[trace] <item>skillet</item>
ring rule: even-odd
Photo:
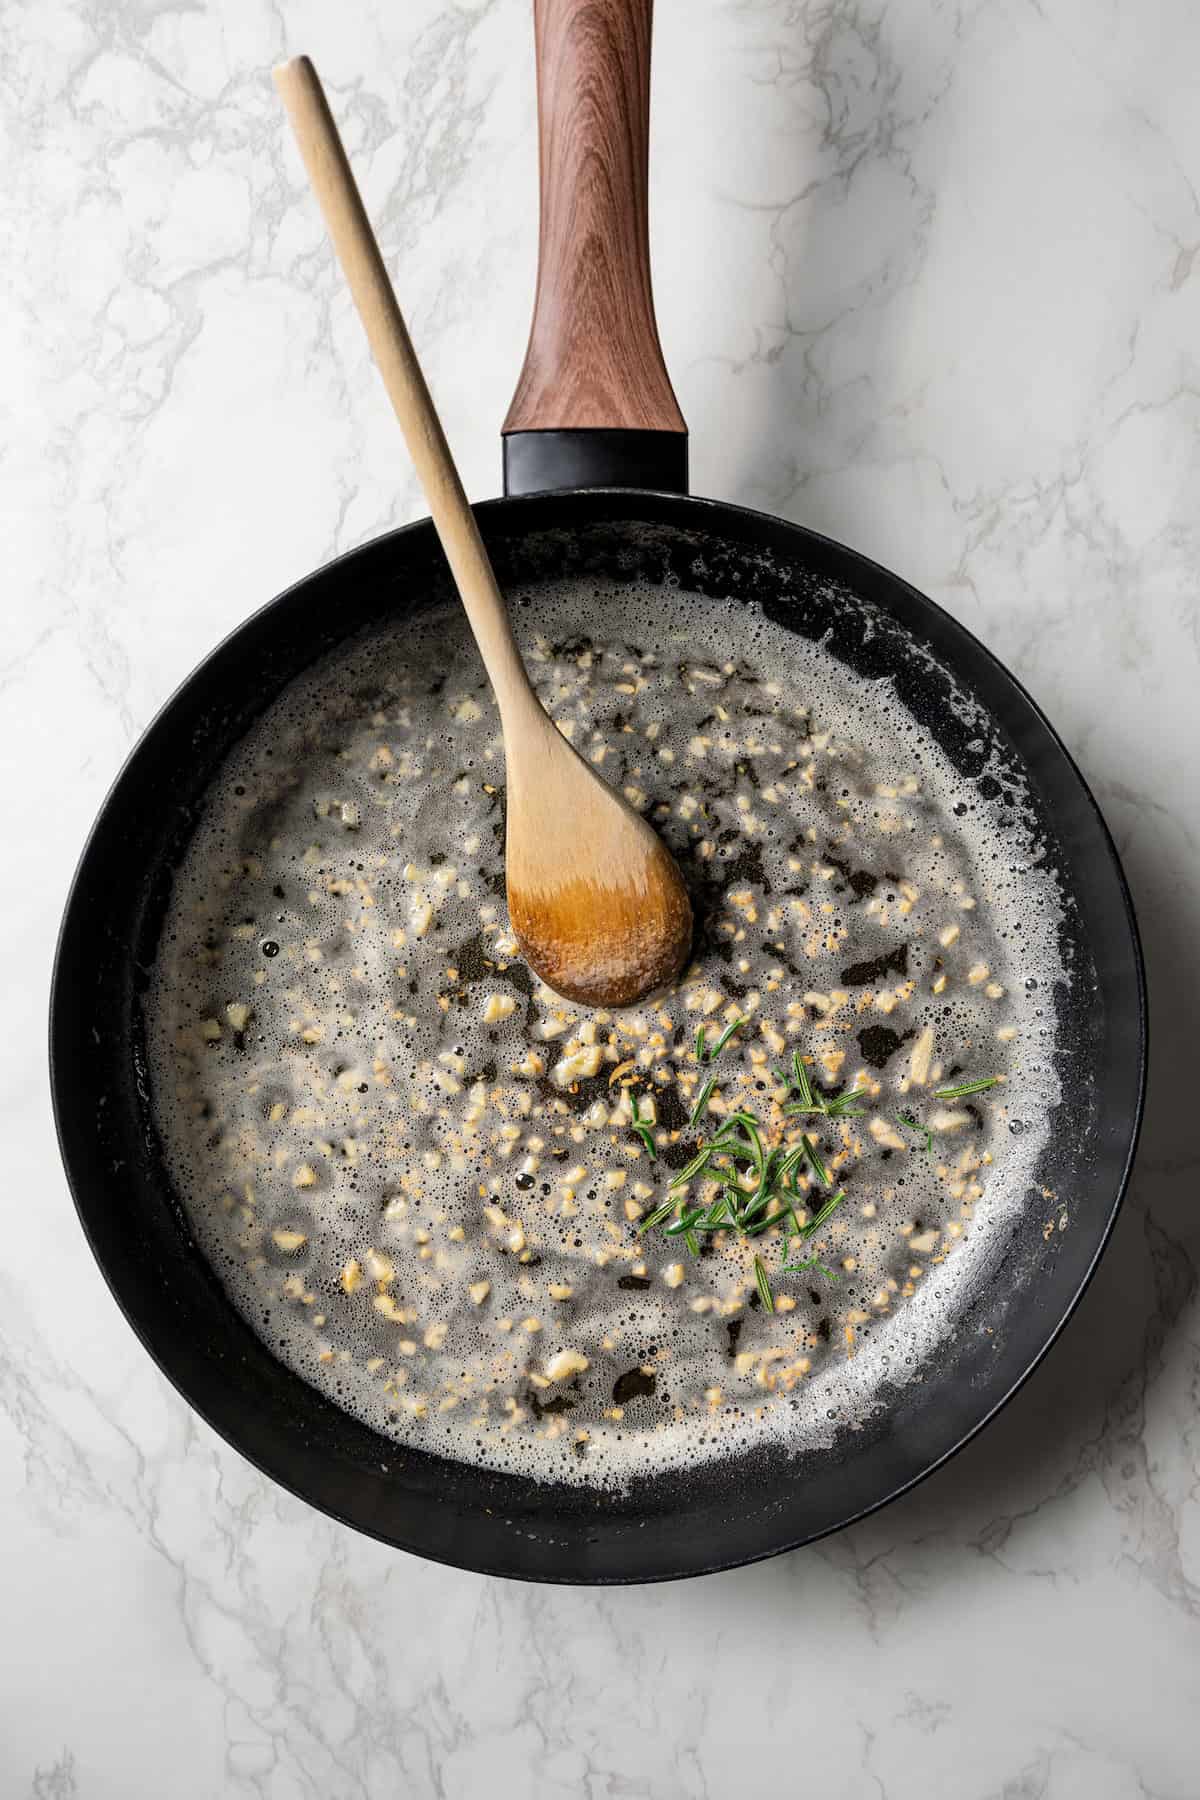
[[[992,1276],[956,1312],[928,1369],[882,1393],[871,1417],[821,1452],[758,1454],[637,1482],[623,1493],[537,1483],[399,1447],[335,1407],[277,1360],[237,1314],[191,1238],[152,1124],[142,1004],[173,877],[227,754],[286,685],[353,633],[451,600],[448,574],[428,520],[376,539],[308,577],[253,616],[203,661],[148,728],[103,804],[74,879],[60,936],[51,997],[51,1083],[61,1150],[82,1225],[113,1294],[157,1363],[204,1419],[269,1476],[333,1516],[398,1547],[476,1571],[557,1582],[634,1582],[685,1576],[748,1562],[815,1539],[880,1506],[937,1467],[991,1418],[1046,1352],[1078,1300],[1109,1236],[1127,1181],[1140,1122],[1146,1063],[1145,989],[1135,922],[1115,850],[1092,796],[1049,722],[1010,674],[956,621],[901,580],[855,552],[785,521],[687,495],[687,435],[659,348],[650,284],[646,198],[651,0],[535,0],[541,191],[538,287],[529,348],[503,436],[506,497],[475,509],[503,586],[599,575],[683,588],[703,603],[751,602],[794,632],[819,639],[863,680],[889,679],[906,708],[985,800],[1011,775],[1027,795],[1064,893],[1059,952],[1071,979],[1056,991],[1056,1053],[1062,1098],[1036,1178],[1071,1226],[1046,1232],[1046,1206],[1035,1188],[997,1252]]]

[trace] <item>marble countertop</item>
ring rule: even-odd
[[[1102,1271],[1057,1350],[1001,1419],[945,1472],[864,1525],[771,1565],[658,1590],[545,1591],[436,1568],[353,1536],[266,1483],[200,1424],[154,1370],[110,1300],[75,1224],[52,1138],[42,1044],[50,954],[65,887],[91,816],[143,724],[210,644],[313,565],[421,511],[406,460],[283,128],[267,72],[284,54],[310,50],[327,79],[472,496],[498,488],[498,432],[525,344],[535,251],[535,142],[529,0],[191,0],[18,0],[1,14],[0,506],[6,562],[0,724],[9,851],[3,893],[3,1231],[0,1271],[0,1794],[45,1800],[438,1798],[700,1800],[802,1793],[828,1800],[1194,1800],[1200,1789],[1200,1162],[1194,1137],[1200,857],[1200,539],[1199,12],[1176,0],[658,0],[652,213],[660,327],[693,442],[693,489],[776,511],[854,543],[941,601],[1012,666],[1056,722],[1096,790],[1124,855],[1146,937],[1157,1038],[1150,1110],[1133,1190]]]

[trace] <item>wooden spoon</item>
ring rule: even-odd
[[[679,973],[693,934],[690,904],[677,867],[655,832],[578,755],[545,714],[528,680],[494,575],[408,334],[316,71],[308,58],[300,56],[277,69],[274,75],[334,246],[402,430],[499,706],[507,764],[507,893],[510,921],[525,958],[549,987],[572,1000],[603,1007],[629,1006]]]

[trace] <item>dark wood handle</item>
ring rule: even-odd
[[[650,56],[653,0],[534,0],[539,128],[540,214],[538,275],[534,313],[525,362],[504,427],[505,432],[591,428],[687,431],[662,356],[654,313],[649,257],[647,188]]]

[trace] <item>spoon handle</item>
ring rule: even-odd
[[[274,76],[333,245],[405,439],[435,525],[505,721],[510,713],[537,705],[517,648],[504,603],[398,304],[320,80],[310,59],[302,55],[275,69]]]

